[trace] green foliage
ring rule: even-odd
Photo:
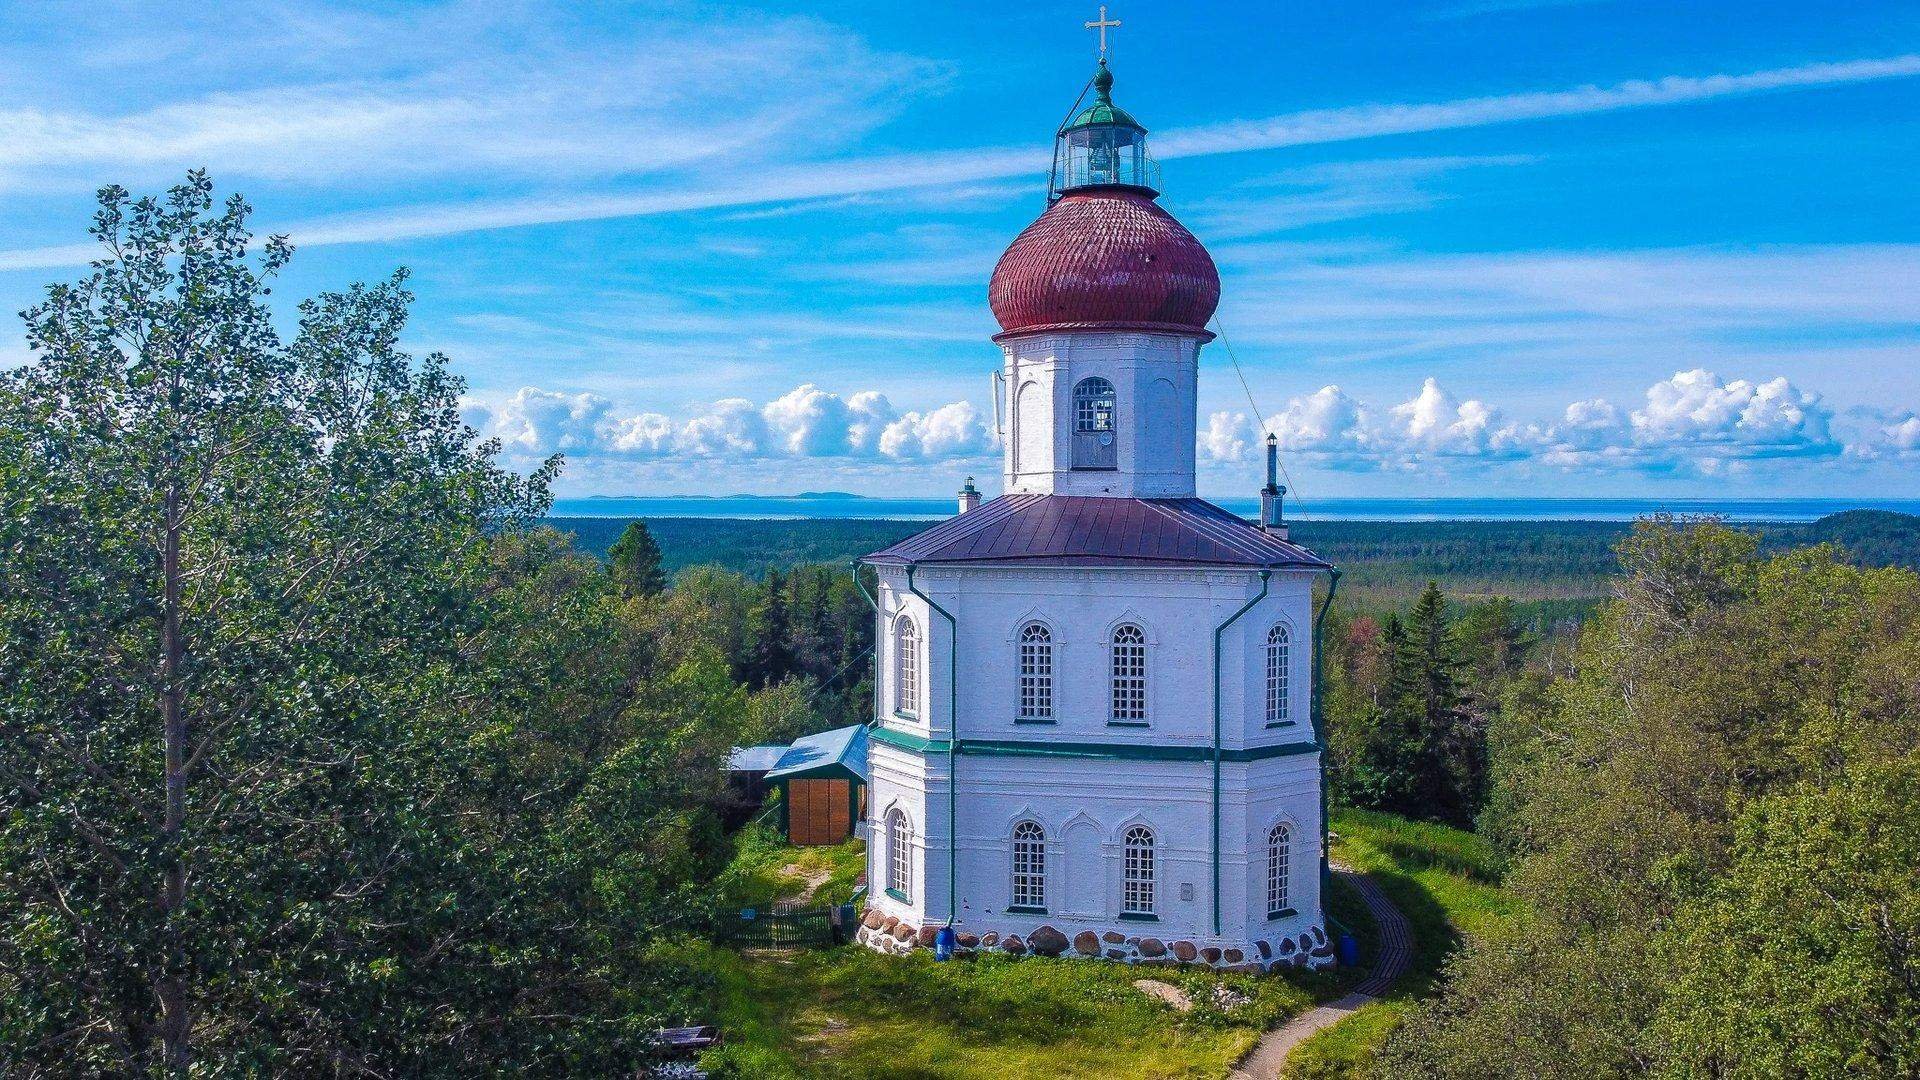
[[[1754,799],[1735,824],[1732,865],[1704,893],[1684,906],[1660,944],[1659,957],[1674,973],[1654,1028],[1664,1072],[1679,1076],[1912,1076],[1920,1067],[1920,875],[1920,755],[1858,766],[1828,784],[1803,783],[1788,793]]]
[[[1509,603],[1479,605],[1459,628],[1449,622],[1447,604],[1436,583],[1429,583],[1405,621],[1392,612],[1378,623],[1366,618],[1333,623],[1329,629],[1331,661],[1324,711],[1332,750],[1335,793],[1340,802],[1466,825],[1478,812],[1486,787],[1485,732],[1487,699],[1520,663],[1522,639]],[[1463,650],[1460,640],[1462,628],[1477,634]],[[1484,677],[1485,684],[1463,684],[1467,673]],[[1480,661],[1470,669],[1461,657],[1465,651]]]
[[[397,349],[409,302],[402,276],[303,302],[296,334],[283,342],[265,305],[266,284],[289,254],[278,239],[251,261],[243,201],[215,210],[206,177],[196,174],[162,201],[105,189],[95,229],[106,255],[83,282],[55,287],[26,317],[35,363],[0,376],[0,953],[0,1073],[26,1074],[611,1073],[644,1060],[647,1031],[701,985],[648,957],[645,945],[718,869],[726,848],[705,805],[749,701],[721,655],[687,632],[693,609],[620,597],[597,567],[533,528],[556,462],[524,482],[500,470],[459,419],[460,384],[439,356],[416,360]]]
[[[1401,1075],[1829,1074],[1828,1065],[1864,1075],[1908,1075],[1915,1059],[1911,1014],[1885,988],[1912,985],[1912,951],[1876,930],[1875,918],[1912,910],[1911,749],[1920,739],[1920,576],[1904,570],[1858,570],[1824,547],[1762,557],[1754,536],[1714,523],[1643,522],[1622,546],[1619,597],[1586,631],[1573,675],[1539,696],[1530,728],[1502,734],[1500,842],[1518,857],[1509,881],[1530,912],[1513,933],[1473,943],[1452,965],[1445,995],[1414,1013],[1391,1041],[1384,1068]],[[1823,1009],[1789,1023],[1785,1014],[1824,997]]]
[[[667,581],[660,549],[644,521],[634,520],[629,523],[607,552],[607,569],[614,582],[629,596],[655,596],[665,589]]]

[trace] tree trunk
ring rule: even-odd
[[[181,536],[183,524],[178,483],[170,479],[165,495],[162,564],[161,660],[161,703],[163,727],[165,804],[162,826],[164,874],[159,901],[166,952],[156,987],[160,1008],[165,1071],[183,1077],[189,1068],[191,1024],[188,1007],[186,959],[181,924],[186,893],[186,861],[182,839],[186,810],[186,782],[185,769],[187,738],[182,670],[185,649],[181,626],[182,581]]]

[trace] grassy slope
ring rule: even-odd
[[[1222,1077],[1268,1026],[1343,991],[1355,975],[1278,978],[1165,969],[1151,971],[1084,961],[988,956],[937,965],[925,953],[907,958],[882,957],[858,946],[779,955],[688,944],[673,954],[716,980],[719,998],[714,1018],[727,1041],[702,1062],[718,1076],[763,1078],[862,1077]],[[844,897],[862,865],[859,841],[831,848],[786,848],[770,828],[751,825],[739,838],[736,856],[721,885],[732,905],[763,906],[794,897],[810,877],[831,874],[816,896]],[[1134,979],[1150,976],[1178,985],[1200,1006],[1182,1015],[1131,986]],[[1229,988],[1245,999],[1228,1008],[1210,1007],[1216,988]],[[1365,913],[1354,896],[1342,896],[1337,910]]]
[[[1412,822],[1387,814],[1341,810],[1333,819],[1335,859],[1373,875],[1386,895],[1408,919],[1416,942],[1412,967],[1385,1001],[1369,1006],[1300,1045],[1290,1057],[1285,1075],[1292,1080],[1320,1080],[1365,1076],[1365,1068],[1410,1003],[1429,992],[1443,962],[1461,937],[1494,934],[1518,911],[1515,902],[1498,885],[1498,862],[1491,848],[1474,835],[1442,826]],[[1349,923],[1367,954],[1370,947],[1371,919],[1362,927]]]

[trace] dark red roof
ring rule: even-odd
[[[903,564],[995,562],[1051,566],[1175,565],[1322,569],[1330,565],[1307,549],[1270,535],[1242,519],[1201,499],[1150,499],[1027,494],[1002,496],[866,557],[869,562]]]
[[[1096,328],[1153,329],[1203,332],[1219,301],[1220,283],[1216,267],[1201,243],[1143,190],[1115,187],[1086,189],[1066,193],[1011,243],[990,278],[990,304],[1004,335],[1045,330]]]

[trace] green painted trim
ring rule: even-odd
[[[1297,909],[1291,908],[1288,908],[1277,911],[1269,911],[1266,918],[1270,921],[1278,919],[1294,917],[1298,915]]]
[[[1014,725],[1033,726],[1051,726],[1057,724],[1056,720],[1049,718],[1034,718],[1016,717],[1013,721]]]
[[[1175,746],[1128,743],[1036,742],[1012,740],[964,740],[957,745],[960,753],[987,756],[1034,756],[1123,760],[1209,762],[1213,760],[1214,749],[1203,746]],[[1324,748],[1316,742],[1296,742],[1245,748],[1224,748],[1219,751],[1220,761],[1239,763],[1303,754],[1322,752]],[[883,726],[870,730],[870,739],[914,753],[949,753],[954,744]]]
[[[1322,645],[1324,620],[1336,595],[1341,573],[1337,568],[1329,567],[1329,590],[1315,618],[1310,686],[1311,699],[1309,713],[1314,739],[1317,744],[1324,744],[1324,733],[1322,705]],[[1321,882],[1323,893],[1331,879],[1329,844],[1330,839],[1328,762],[1324,755],[1320,762],[1320,832],[1321,840],[1319,857]]]
[[[1213,636],[1212,677],[1212,746],[1211,853],[1212,901],[1212,932],[1217,937],[1221,931],[1221,775],[1220,768],[1222,759],[1221,676],[1222,639],[1224,631],[1269,595],[1271,570],[1263,569],[1259,572],[1261,587],[1259,593],[1215,628]]]
[[[1298,721],[1290,720],[1268,723],[1264,726],[1268,729],[1274,729],[1292,727],[1297,726]]]
[[[1010,905],[1006,910],[1008,914],[1019,914],[1044,915],[1048,914],[1048,909],[1044,907]]]
[[[873,608],[875,619],[875,644],[872,650],[873,657],[872,680],[873,688],[872,715],[876,724],[880,716],[880,683],[879,642],[883,640],[879,606],[877,598],[867,587],[860,574],[862,563],[857,559],[850,562],[851,575],[858,590]]]
[[[1136,721],[1109,720],[1105,723],[1109,727],[1132,728],[1143,729],[1151,727],[1151,723],[1146,721]]]
[[[908,895],[894,888],[889,887],[884,890],[886,896],[903,903],[910,903],[912,902]]]
[[[1121,912],[1117,917],[1120,921],[1139,922],[1156,922],[1160,921],[1156,914]]]
[[[906,576],[908,590],[946,620],[949,627],[949,666],[948,671],[949,695],[948,788],[948,862],[949,908],[946,924],[950,929],[957,917],[957,795],[956,755],[959,747],[957,697],[958,675],[957,650],[957,622],[954,616],[915,585],[914,578],[917,567],[909,563]],[[931,671],[929,666],[928,673],[930,687]]]

